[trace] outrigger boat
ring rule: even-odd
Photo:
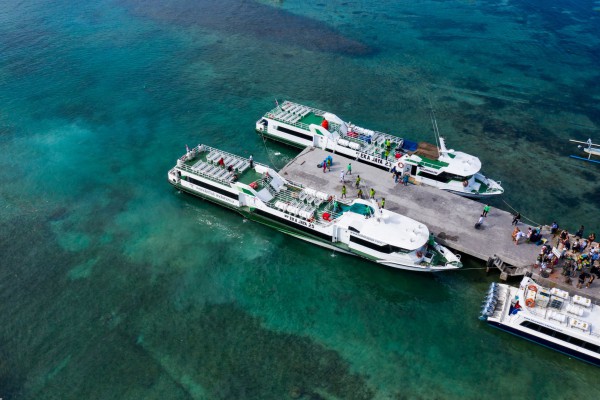
[[[480,319],[486,321],[493,326],[531,341],[600,367],[600,306],[592,304],[591,299],[577,295],[571,295],[567,292],[557,288],[546,288],[534,281],[529,272],[522,280],[518,288],[503,284],[492,283],[485,299]]]
[[[256,122],[256,131],[264,137],[302,148],[309,146],[319,147],[327,151],[341,154],[387,171],[395,170],[402,175],[408,175],[413,183],[431,186],[471,198],[483,198],[504,193],[500,183],[485,177],[480,173],[481,163],[477,157],[447,148],[444,139],[440,137],[435,119],[432,115],[432,121],[438,145],[423,142],[419,143],[384,133],[366,129],[344,121],[334,114],[288,101],[286,101],[268,112]]]
[[[443,271],[461,268],[460,257],[436,242],[425,225],[407,217],[378,207],[376,202],[359,199],[346,201],[286,179],[266,165],[204,145],[198,145],[179,158],[176,165],[168,173],[168,182],[176,188],[233,210],[247,218],[267,225],[287,234],[320,246],[347,254],[359,256],[388,267],[417,271]]]
[[[596,163],[600,163],[600,160],[595,160],[591,159],[592,156],[596,156],[600,157],[600,144],[593,144],[591,138],[586,141],[586,142],[569,139],[570,142],[579,143],[578,148],[582,149],[585,153],[589,154],[587,158],[574,155],[570,155],[571,158],[573,158]],[[582,144],[588,145],[586,148],[580,145]]]

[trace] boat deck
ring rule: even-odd
[[[360,144],[362,152],[374,156],[376,156],[391,162],[395,161],[395,150],[402,148],[400,152],[410,154],[414,153],[425,159],[422,161],[431,163],[430,167],[438,169],[443,166],[447,166],[447,163],[439,162],[437,161],[439,154],[435,146],[427,142],[415,143],[410,142],[415,145],[415,149],[408,149],[401,147],[405,139],[393,135],[377,131],[368,130],[354,125],[350,125],[350,131],[345,134],[339,129],[339,125],[329,121],[330,126],[329,129],[337,132],[341,138],[354,143]],[[276,107],[265,114],[265,116],[284,123],[292,125],[304,130],[308,131],[311,124],[321,125],[324,119],[324,111],[288,101],[286,101],[280,106]],[[386,149],[385,142],[387,139],[390,143],[390,150],[385,157]]]
[[[322,116],[317,115],[312,112],[310,112],[310,113],[300,119],[300,122],[309,125],[313,124],[320,125],[324,119]]]

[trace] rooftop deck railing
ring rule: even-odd
[[[231,176],[225,175],[228,178],[215,176],[206,172],[195,169],[186,163],[188,161],[186,153],[178,159],[183,162],[177,164],[178,168],[185,171],[224,185],[229,185],[232,183]],[[243,160],[249,163],[249,159],[205,145],[199,145],[191,149],[191,151],[196,151],[196,158],[202,153],[209,154],[214,151],[219,152],[223,158],[229,157],[235,160]],[[268,169],[266,165],[254,162],[254,165],[260,165]],[[212,163],[212,161],[207,159],[207,163]],[[240,172],[240,176],[243,176],[244,172]]]

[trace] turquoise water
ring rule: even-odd
[[[165,174],[188,145],[204,143],[282,167],[296,151],[257,138],[253,123],[278,100],[288,99],[331,111],[360,125],[432,141],[428,107],[432,104],[449,146],[480,156],[486,174],[501,181],[507,192],[494,207],[513,207],[535,222],[547,223],[554,219],[574,231],[580,224],[600,232],[600,167],[565,157],[575,151],[568,138],[599,140],[600,3],[589,1],[346,1],[107,1],[5,1],[0,3],[0,392],[2,399],[363,399],[596,398],[597,369],[491,328],[477,320],[480,302],[489,283],[498,277],[475,269],[433,276],[396,271],[324,250],[282,235],[211,204],[171,190]],[[481,261],[466,260],[466,268],[482,268]]]

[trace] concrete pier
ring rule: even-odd
[[[357,190],[354,184],[358,174],[361,178],[360,187],[363,191],[363,198],[368,197],[371,188],[376,190],[375,196],[378,201],[385,197],[385,208],[407,216],[425,224],[435,236],[438,242],[454,250],[488,262],[489,258],[497,257],[497,264],[502,272],[501,280],[513,275],[522,275],[526,272],[531,272],[540,283],[553,287],[557,287],[595,299],[600,304],[600,280],[596,281],[591,288],[576,289],[577,278],[572,278],[572,283],[565,283],[565,277],[561,276],[561,269],[556,269],[548,279],[540,277],[537,270],[532,267],[542,247],[526,242],[515,245],[511,236],[513,215],[505,211],[492,208],[480,229],[473,227],[484,209],[482,203],[438,189],[410,184],[406,186],[394,183],[392,174],[340,155],[309,147],[304,150],[279,171],[284,178],[332,195],[341,196],[340,171],[346,172],[347,163],[352,163],[352,175],[344,175],[348,201],[357,196]],[[325,172],[316,166],[331,154],[334,161],[330,171]],[[528,225],[519,223],[519,228],[526,233]],[[541,230],[544,237],[549,239],[551,234],[546,230]]]
[[[340,171],[346,172],[347,163],[352,163],[352,175],[345,176],[348,198],[356,197],[357,190],[354,185],[357,175],[361,177],[360,185],[366,198],[371,188],[375,189],[377,199],[386,198],[385,207],[423,223],[433,232],[440,243],[460,252],[486,261],[495,255],[505,262],[516,267],[527,267],[535,261],[539,247],[529,243],[514,244],[511,237],[512,229],[512,215],[505,211],[492,208],[479,230],[474,227],[482,212],[484,206],[479,202],[438,189],[410,184],[406,186],[394,183],[392,174],[334,153],[334,162],[330,171],[325,173],[316,166],[332,153],[315,148],[307,148],[285,166],[280,172],[285,178],[333,195],[341,196]],[[527,230],[527,225],[519,223],[521,230]]]

